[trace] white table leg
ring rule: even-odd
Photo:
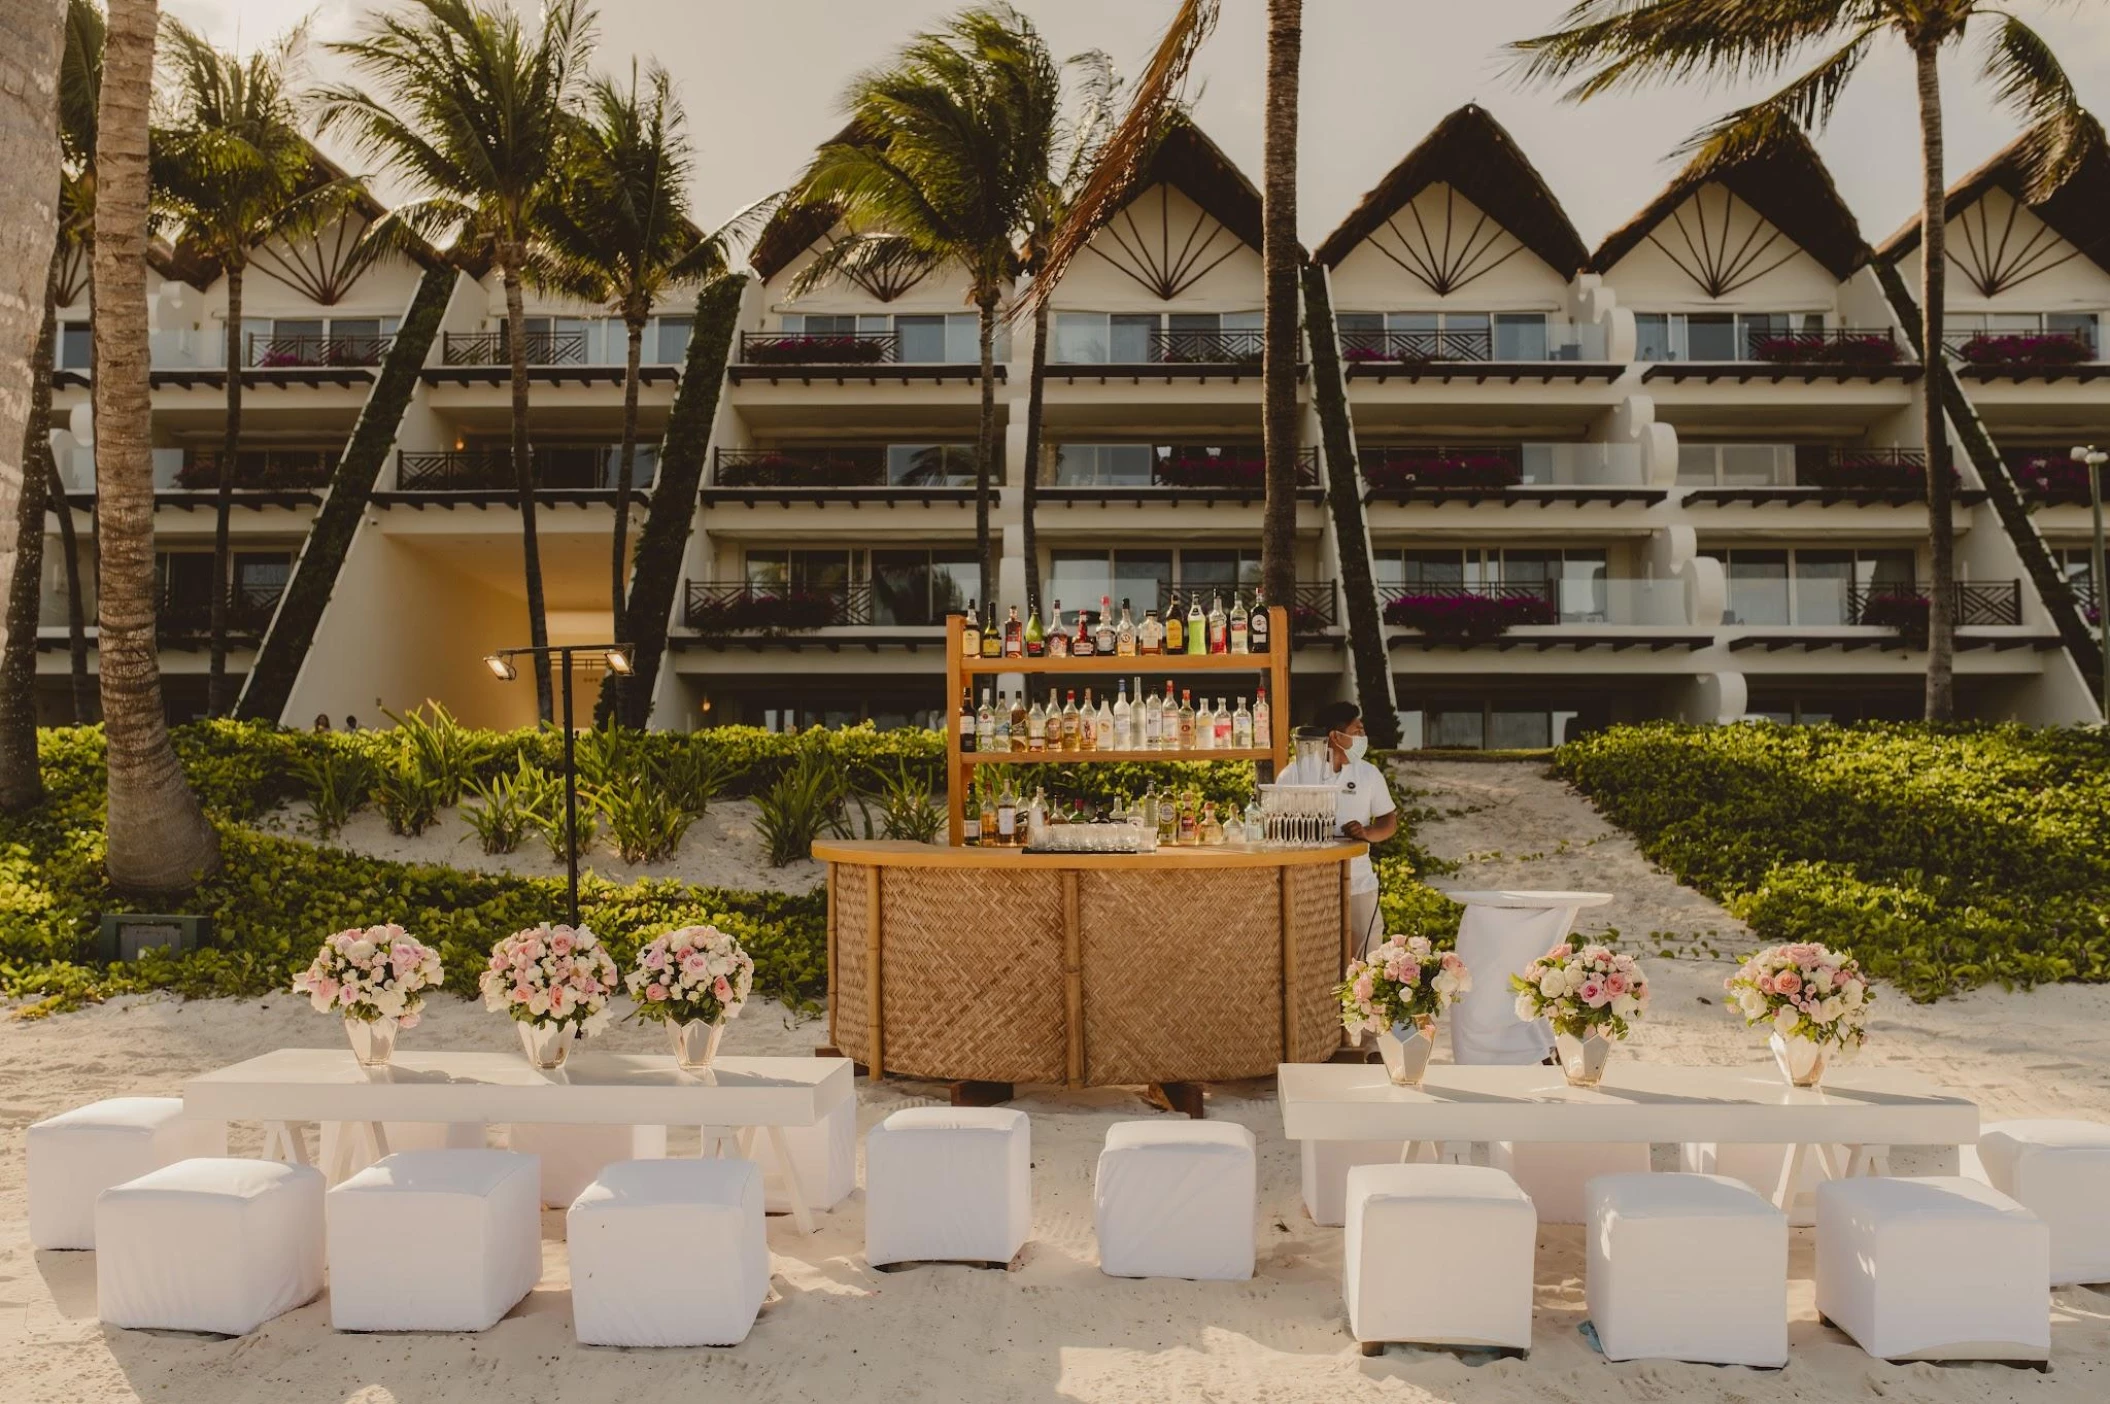
[[[389,1142],[385,1128],[385,1123],[377,1121],[365,1123],[367,1133],[376,1159],[384,1158],[391,1153]]]
[[[1404,1164],[1417,1162],[1421,1150],[1422,1142],[1409,1140],[1403,1143],[1398,1162]]]
[[[1793,1148],[1786,1162],[1772,1198],[1775,1207],[1785,1213],[1791,1211],[1810,1148],[1808,1144],[1798,1143]]]
[[[306,1166],[313,1164],[306,1147],[303,1129],[298,1124],[282,1121],[265,1122],[265,1136],[262,1154],[266,1159],[275,1158],[294,1164]]]
[[[802,1231],[810,1234],[816,1230],[816,1226],[807,1195],[782,1127],[772,1125],[767,1128],[767,1133],[784,1178],[791,1203],[794,1221]],[[746,1133],[751,1137],[755,1128],[745,1128]]]

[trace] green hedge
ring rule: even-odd
[[[1847,727],[1649,725],[1608,729],[1559,748],[1553,767],[1638,840],[1648,857],[1725,904],[1765,941],[1818,940],[1851,948],[1870,972],[1922,1001],[1981,985],[2110,980],[2110,738],[2101,733],[2024,727],[1873,723]]]

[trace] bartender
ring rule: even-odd
[[[1335,789],[1338,832],[1344,837],[1374,845],[1395,835],[1398,825],[1396,808],[1381,772],[1364,758],[1369,743],[1358,706],[1341,700],[1321,706],[1314,721],[1327,733],[1328,749],[1324,758],[1302,758],[1277,775],[1277,783],[1295,785],[1329,785]],[[1382,942],[1378,881],[1368,854],[1353,858],[1350,867],[1350,921],[1359,957]]]

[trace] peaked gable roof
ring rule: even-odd
[[[1590,270],[1605,273],[1643,243],[1657,227],[1707,184],[1721,184],[1842,282],[1869,260],[1872,253],[1815,148],[1798,132],[1755,153],[1724,165],[1710,166],[1696,159],[1648,206],[1602,242],[1589,261]]]
[[[1338,266],[1356,247],[1430,185],[1449,184],[1563,277],[1571,277],[1588,263],[1588,251],[1557,198],[1508,132],[1482,107],[1469,103],[1449,114],[1370,191],[1316,250],[1313,257],[1330,268]]]
[[[2044,200],[2032,202],[2025,197],[2028,184],[2021,162],[2030,140],[2026,134],[2013,142],[1949,189],[1944,200],[1944,222],[1952,222],[1996,188],[2003,190],[2096,265],[2110,273],[2110,152],[2097,142],[2066,181]],[[1877,250],[1887,260],[1896,260],[1917,249],[1921,236],[1921,217],[1916,213]]]
[[[1262,197],[1258,189],[1208,136],[1186,116],[1174,117],[1121,203],[1124,207],[1152,187],[1162,183],[1180,191],[1242,241],[1258,251],[1263,243]]]

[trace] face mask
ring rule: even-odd
[[[1345,753],[1347,761],[1352,762],[1361,760],[1367,751],[1368,739],[1367,735],[1355,735],[1346,737]]]

